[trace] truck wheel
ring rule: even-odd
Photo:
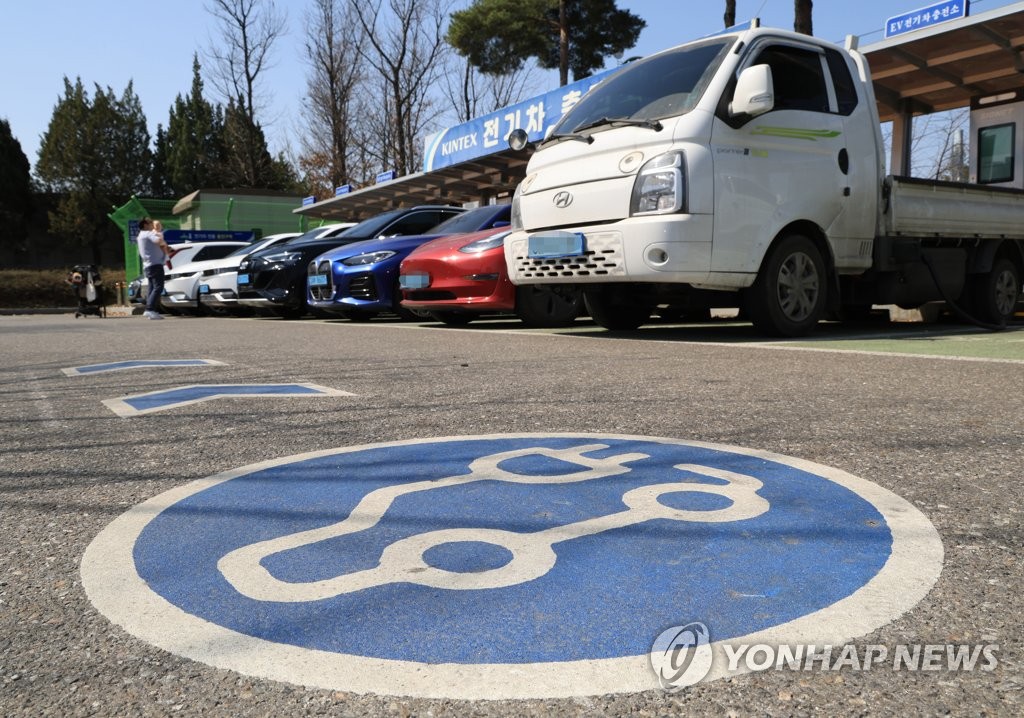
[[[584,302],[587,312],[598,325],[609,330],[631,330],[637,328],[649,320],[655,306],[653,301],[645,297],[638,297],[629,293],[605,288],[584,291]]]
[[[784,238],[774,246],[766,259],[756,280],[746,295],[746,310],[755,327],[761,332],[769,335],[794,337],[805,335],[813,329],[823,314],[826,303],[827,280],[824,263],[817,248],[811,240],[804,236],[794,234]]]
[[[1014,263],[1005,258],[999,258],[994,263],[991,271],[974,279],[972,283],[972,305],[979,319],[994,324],[1004,324],[1013,317],[1021,285],[1020,272]]]
[[[582,302],[580,291],[569,288],[554,288],[538,285],[516,287],[515,314],[527,325],[537,327],[555,327],[570,325],[578,316]]]

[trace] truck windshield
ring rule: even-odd
[[[716,38],[715,40],[671,50],[631,64],[598,85],[578,102],[554,128],[549,138],[577,133],[585,129],[596,129],[603,125],[618,126],[622,120],[645,121],[629,123],[659,129],[653,121],[682,114],[689,111],[696,105],[732,44],[732,38]]]

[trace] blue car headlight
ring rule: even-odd
[[[395,256],[396,252],[388,250],[381,250],[357,255],[341,260],[342,264],[348,266],[360,266],[376,264],[389,258]]]

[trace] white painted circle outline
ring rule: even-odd
[[[90,544],[82,557],[81,574],[85,593],[98,611],[135,637],[178,656],[242,674],[320,689],[426,698],[485,700],[566,698],[661,689],[647,654],[614,658],[526,664],[434,664],[364,657],[282,644],[238,633],[186,612],[152,591],[136,571],[132,552],[141,532],[159,513],[186,498],[221,483],[257,471],[316,458],[395,446],[510,438],[565,438],[645,441],[728,452],[760,458],[811,473],[850,490],[881,513],[892,534],[892,553],[877,574],[854,593],[824,608],[770,628],[722,642],[713,641],[714,665],[702,682],[748,671],[744,666],[730,673],[723,645],[786,644],[843,645],[894,620],[921,602],[937,581],[944,561],[941,538],[931,522],[911,503],[879,485],[834,468],[769,452],[719,444],[647,436],[581,433],[524,433],[439,437],[369,444],[300,454],[241,467],[164,492],[128,510],[103,529]],[[680,616],[680,624],[703,617]]]

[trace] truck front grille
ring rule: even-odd
[[[527,242],[522,242],[517,249],[514,260],[518,276],[522,278],[598,277],[625,275],[625,271],[620,234],[615,232],[586,234],[586,249],[583,254],[569,257],[547,258],[527,257]]]

